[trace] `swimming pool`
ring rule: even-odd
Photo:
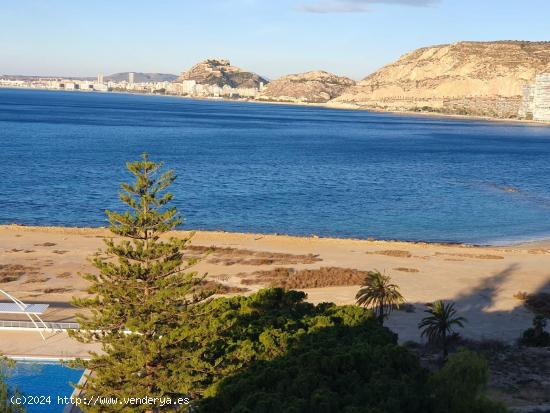
[[[59,363],[49,362],[27,361],[18,361],[14,369],[11,370],[7,381],[10,388],[17,387],[20,393],[38,404],[25,404],[27,413],[58,413],[63,411],[64,405],[58,398],[68,397],[73,393],[73,388],[70,383],[77,383],[82,375],[83,370],[69,368]]]

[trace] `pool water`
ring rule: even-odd
[[[72,369],[57,363],[33,362],[17,362],[15,368],[11,370],[7,381],[10,388],[14,390],[15,386],[23,396],[30,397],[35,401],[43,402],[40,404],[25,404],[27,413],[58,413],[63,411],[64,406],[58,398],[70,397],[73,391],[71,383],[76,384],[82,375],[83,371],[78,369]]]

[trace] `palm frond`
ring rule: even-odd
[[[466,318],[458,316],[453,303],[446,303],[441,300],[428,304],[428,309],[424,310],[428,315],[422,319],[418,326],[421,330],[421,336],[427,338],[431,342],[436,342],[443,339],[454,332],[454,327],[457,326],[463,328],[465,322],[467,322]]]
[[[361,306],[373,308],[378,312],[378,316],[381,320],[392,312],[393,308],[399,308],[399,305],[404,303],[405,299],[399,291],[398,285],[391,282],[391,278],[377,271],[369,271],[363,282],[362,287],[356,294],[356,303]]]

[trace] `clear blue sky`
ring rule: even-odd
[[[208,57],[227,57],[236,65],[272,78],[285,74],[317,69],[322,69],[359,79],[410,50],[418,47],[467,40],[550,40],[550,0],[228,0],[2,0],[0,7],[0,74],[21,74],[93,76],[100,72],[107,74],[124,71],[179,73],[198,61]]]

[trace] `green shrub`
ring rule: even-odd
[[[200,402],[200,411],[212,413],[223,412],[313,412],[404,412],[426,412],[428,407],[425,389],[427,374],[420,366],[418,360],[404,348],[396,344],[391,336],[385,333],[376,322],[365,326],[352,326],[336,325],[306,335],[284,355],[271,360],[262,360],[254,363],[245,370],[234,376],[221,381],[212,394]]]
[[[538,347],[543,347],[550,346],[550,334],[544,330],[546,326],[546,318],[541,315],[536,315],[533,320],[533,327],[528,329],[524,332],[520,341],[523,345]]]
[[[7,385],[6,381],[8,374],[9,369],[13,367],[15,363],[11,360],[4,357],[5,356],[0,355],[0,413],[24,413],[25,409],[23,405],[19,405],[13,404],[10,400],[11,396],[16,396],[16,397],[20,395],[17,389],[10,390]]]
[[[219,298],[191,308],[185,323],[176,332],[181,342],[181,357],[174,360],[171,373],[173,394],[191,394],[195,399],[193,408],[200,413],[277,413],[281,412],[312,413],[438,413],[452,405],[451,413],[461,413],[466,406],[473,413],[503,412],[500,406],[489,401],[482,395],[488,377],[486,362],[472,353],[454,355],[443,369],[432,376],[420,366],[419,359],[404,347],[397,344],[397,336],[378,322],[371,311],[355,306],[338,306],[327,303],[316,305],[305,302],[305,293],[274,288],[264,290],[247,297]]]
[[[488,365],[485,359],[476,353],[466,350],[462,350],[450,356],[446,364],[438,371],[433,374],[429,381],[431,387],[434,413],[494,413],[507,412],[506,408],[498,403],[488,400],[484,394],[488,379]]]
[[[175,334],[180,335],[182,344],[182,358],[174,361],[174,369],[175,385],[180,392],[193,391],[198,396],[214,394],[221,380],[246,368],[257,361],[270,360],[284,355],[306,336],[331,328],[339,328],[343,330],[349,327],[360,326],[364,331],[362,336],[373,343],[381,344],[396,343],[397,336],[386,329],[378,328],[371,311],[354,306],[338,306],[327,303],[316,305],[304,302],[305,294],[297,291],[285,291],[279,288],[262,290],[248,297],[239,296],[215,299],[206,304],[196,306],[190,309],[191,315]]]
[[[216,367],[216,374],[198,384],[204,388],[204,399],[198,403],[199,411],[208,412],[365,412],[425,412],[427,405],[426,392],[427,372],[420,367],[418,359],[397,343],[397,336],[376,321],[371,311],[355,306],[338,306],[326,303],[315,305],[304,302],[305,294],[293,291],[286,292],[280,289],[267,289],[248,297],[237,297],[217,299],[206,305],[198,306],[196,310],[209,315],[202,326],[198,341],[204,344],[195,354],[195,360],[209,359]]]

